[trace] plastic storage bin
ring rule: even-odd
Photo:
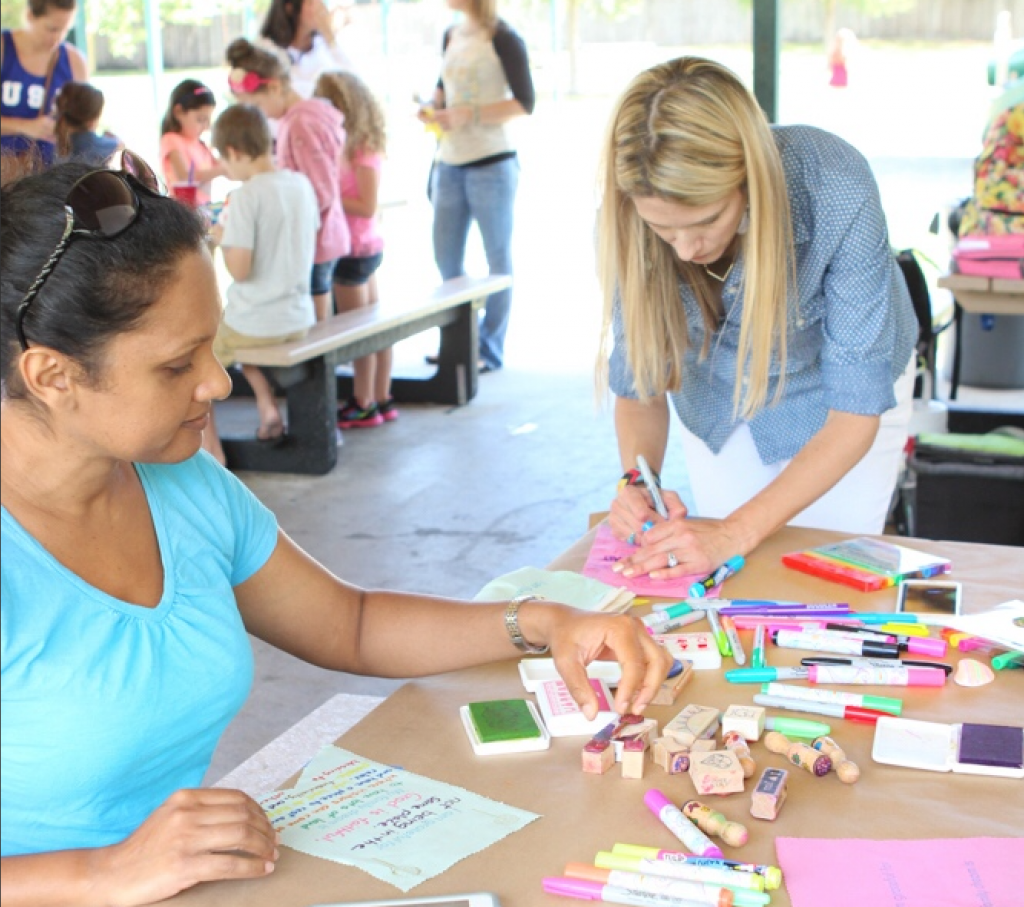
[[[993,433],[988,435],[920,435],[909,461],[907,479],[901,491],[908,534],[921,537],[981,543],[1024,546],[1024,441]]]
[[[958,341],[961,345],[961,363],[960,384],[981,388],[1004,389],[1024,389],[1024,315],[987,315],[964,312]]]

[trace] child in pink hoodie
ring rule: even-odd
[[[243,37],[230,44],[225,54],[231,69],[228,86],[240,101],[258,106],[267,117],[278,120],[276,146],[277,163],[282,167],[304,174],[312,183],[318,202],[321,221],[311,282],[311,289],[318,321],[332,314],[331,278],[336,260],[350,253],[351,239],[341,199],[340,170],[345,141],[344,116],[330,104],[318,99],[303,99],[290,84],[287,61],[273,51],[256,47]]]

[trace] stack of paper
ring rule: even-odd
[[[635,594],[628,589],[615,587],[570,571],[551,571],[530,567],[525,567],[489,582],[474,598],[478,601],[506,601],[521,595],[534,595],[545,600],[567,604],[582,610],[609,613],[620,613],[628,610]]]

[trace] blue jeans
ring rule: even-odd
[[[511,244],[515,198],[520,168],[516,157],[478,167],[456,167],[437,162],[433,174],[432,199],[434,207],[433,238],[435,261],[444,280],[464,275],[464,259],[470,224],[475,220],[480,231],[490,274],[512,274]],[[503,366],[503,351],[511,304],[511,288],[488,296],[480,326],[480,359],[495,370]]]

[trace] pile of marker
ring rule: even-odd
[[[780,888],[782,881],[782,871],[776,866],[745,863],[712,856],[701,856],[643,846],[617,843],[610,851],[598,851],[592,864],[567,863],[563,876],[544,878],[543,889],[548,893],[584,900],[600,900],[611,903],[677,907],[761,907],[770,903],[771,897],[768,892]]]

